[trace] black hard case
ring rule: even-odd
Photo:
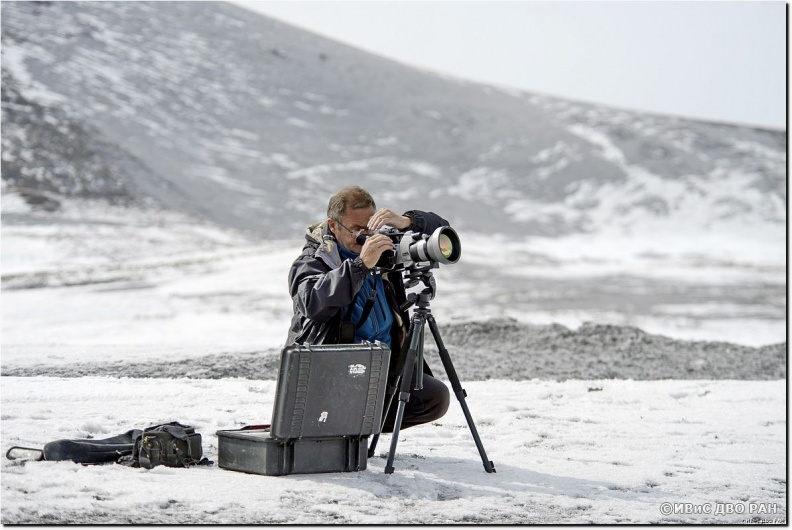
[[[389,347],[379,342],[373,344],[303,346],[295,344],[286,347],[282,352],[272,419],[272,436],[282,440],[302,438],[341,436],[362,436],[380,433],[383,405],[390,354]]]
[[[339,345],[290,345],[282,351],[271,429],[243,429],[218,432],[218,466],[226,469],[268,475],[354,471],[366,469],[368,435],[380,432],[390,352],[387,346],[378,342],[373,344]]]

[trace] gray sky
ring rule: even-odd
[[[323,35],[413,65],[469,79],[533,92],[633,109],[719,121],[786,129],[786,4],[781,1],[679,1],[675,2],[525,1],[331,1],[285,1],[239,1],[235,3]]]

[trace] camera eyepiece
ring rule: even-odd
[[[374,235],[378,234],[382,234],[387,235],[396,242],[393,236],[403,234],[393,227],[387,226],[383,226],[377,230],[373,233],[363,233],[357,236],[356,239],[357,244],[363,245],[368,238]]]

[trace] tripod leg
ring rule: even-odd
[[[455,394],[461,406],[469,427],[482,460],[484,468],[488,473],[492,473],[496,472],[494,465],[488,458],[465,400],[466,392],[462,387],[452,362],[448,351],[445,347],[440,336],[436,322],[431,313],[427,318],[430,330],[438,347],[439,352],[445,371],[448,376]]]
[[[386,420],[392,404],[393,398],[399,387],[400,381],[400,377],[397,377],[393,385],[388,385],[386,391],[384,400],[385,406],[383,412],[381,430]],[[379,433],[373,436],[368,451],[368,458],[372,458],[374,456],[380,435]]]
[[[400,385],[400,375],[392,379],[393,383],[391,384],[391,378],[394,374],[389,374],[389,379],[384,399],[385,406],[383,411],[381,429],[383,428],[388,416],[390,408],[393,404],[393,398],[398,390]],[[368,451],[368,459],[374,456],[380,435],[376,434],[372,438]],[[413,337],[413,335],[415,324],[415,320],[411,319],[407,336],[409,338]],[[397,370],[400,365],[403,372],[405,365],[401,365],[396,363]],[[413,344],[410,339],[410,344]]]
[[[394,470],[393,463],[394,460],[396,447],[406,404],[409,399],[409,392],[400,392],[399,397],[399,403],[395,420],[387,462],[384,471],[387,474],[392,474]]]
[[[394,470],[393,463],[406,404],[410,397],[410,387],[413,370],[419,350],[422,351],[423,345],[420,339],[422,335],[420,331],[423,330],[425,322],[421,316],[415,316],[411,325],[410,347],[407,354],[406,361],[401,378],[398,407],[393,429],[387,463],[384,472],[390,475]]]
[[[416,377],[416,382],[414,388],[415,390],[419,390],[423,389],[423,381],[424,369],[423,371],[424,361],[423,348],[425,333],[425,327],[422,322],[419,328],[417,330],[419,337],[418,342],[419,348],[417,352],[415,365]]]
[[[367,456],[368,458],[372,458],[374,456],[379,437],[379,434],[375,434],[372,438],[371,442],[369,446]]]

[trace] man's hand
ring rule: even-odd
[[[411,225],[411,219],[408,217],[400,215],[386,208],[382,208],[375,213],[369,220],[367,226],[368,230],[376,230],[385,225],[388,225],[400,230],[403,230],[407,228]]]
[[[385,251],[394,249],[394,244],[390,238],[383,234],[377,234],[368,238],[367,238],[360,253],[361,258],[366,267],[370,269],[374,267],[378,261],[382,253]]]

